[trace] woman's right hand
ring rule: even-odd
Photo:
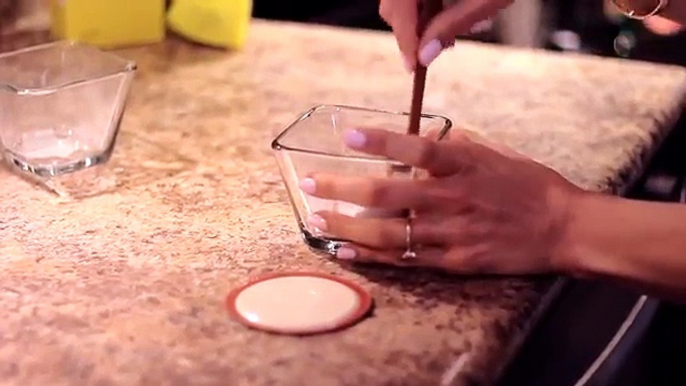
[[[413,71],[417,62],[424,66],[428,66],[445,48],[451,46],[457,36],[468,33],[475,24],[484,21],[493,16],[500,10],[510,5],[513,0],[466,0],[450,1],[448,6],[428,24],[424,33],[421,37],[417,36],[418,11],[419,3],[424,0],[380,0],[379,13],[392,29],[405,62],[408,71]]]

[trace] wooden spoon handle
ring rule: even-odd
[[[415,68],[412,96],[412,100],[410,112],[410,120],[408,130],[408,135],[418,135],[419,133],[422,108],[426,79],[427,68],[423,66],[417,61]],[[417,34],[420,39],[426,28],[432,19],[442,10],[443,6],[442,0],[426,0],[420,2],[418,12]]]

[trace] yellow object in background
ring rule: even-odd
[[[71,40],[107,48],[155,43],[163,40],[165,36],[165,0],[51,0],[52,31],[56,38]]]
[[[190,40],[206,45],[224,48],[239,49],[245,45],[252,13],[252,0],[174,0],[168,13],[167,19],[170,29]]]

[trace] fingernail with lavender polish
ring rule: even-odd
[[[304,178],[299,182],[299,186],[301,190],[307,194],[314,194],[316,190],[316,183],[314,179],[310,178]]]
[[[357,130],[353,130],[345,133],[344,138],[345,143],[350,147],[356,149],[363,148],[366,143],[367,139],[365,134]]]
[[[419,63],[426,67],[438,57],[443,49],[442,43],[436,39],[429,42],[423,47],[421,49],[419,53]]]
[[[319,215],[315,214],[308,216],[307,222],[308,224],[309,225],[321,231],[326,231],[327,227],[327,224],[325,219]]]
[[[355,250],[351,248],[347,247],[341,247],[337,250],[336,254],[336,258],[342,260],[351,260],[355,259],[356,255],[357,255]]]

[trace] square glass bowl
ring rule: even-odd
[[[0,151],[7,162],[25,172],[38,177],[53,177],[80,170],[107,162],[111,156],[133,77],[136,70],[136,64],[90,46],[71,42],[61,41],[28,48],[0,55]]]
[[[418,173],[394,160],[362,153],[349,149],[344,142],[344,133],[348,130],[361,127],[371,127],[406,133],[409,122],[409,114],[357,107],[330,105],[321,105],[313,108],[302,115],[294,122],[288,126],[273,140],[272,145],[283,180],[299,227],[305,243],[315,251],[334,255],[339,247],[349,241],[332,237],[309,226],[306,221],[311,214],[324,210],[336,212],[351,216],[394,216],[399,214],[385,212],[376,208],[366,208],[340,201],[322,199],[306,195],[299,187],[299,181],[313,173],[326,173],[344,176],[358,176],[394,178],[421,178]],[[420,123],[420,135],[424,136],[429,133],[437,140],[445,139],[452,126],[451,119],[436,115],[422,115]]]

